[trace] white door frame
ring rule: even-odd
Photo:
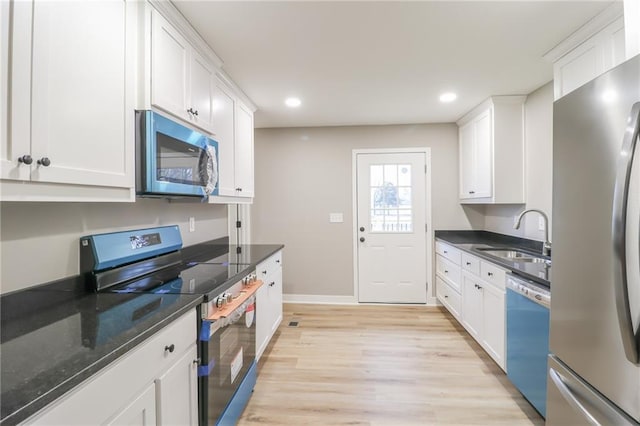
[[[357,154],[382,154],[405,153],[425,153],[426,172],[425,191],[425,222],[427,227],[426,234],[426,274],[428,282],[427,295],[427,305],[432,306],[437,305],[437,300],[435,294],[435,282],[433,274],[433,244],[434,232],[432,224],[431,191],[431,149],[428,147],[417,147],[413,148],[391,148],[369,149],[356,149],[352,150],[352,217],[353,221],[352,228],[353,259],[354,283],[354,298],[357,304],[359,291],[358,286],[359,279],[358,270],[358,226],[357,171]]]

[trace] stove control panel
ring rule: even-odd
[[[250,287],[257,282],[257,276],[255,272],[252,272],[244,277],[226,290],[215,297],[209,298],[209,300],[201,305],[202,309],[202,318],[205,319],[209,318],[217,312],[225,310],[240,296],[247,291],[247,287]]]

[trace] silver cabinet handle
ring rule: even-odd
[[[600,426],[600,424],[571,391],[562,379],[560,375],[551,367],[549,370],[549,375],[555,385],[560,392],[564,399],[575,409],[583,415],[591,425]]]
[[[627,279],[626,238],[627,204],[628,204],[629,188],[634,153],[640,130],[640,102],[633,104],[625,131],[618,161],[614,192],[612,230],[613,235],[614,263],[614,286],[618,319],[623,345],[627,359],[635,364],[639,363],[640,353],[639,342],[634,329],[631,314]]]

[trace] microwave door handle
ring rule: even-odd
[[[634,330],[630,304],[627,271],[626,237],[627,229],[627,209],[631,174],[633,163],[633,158],[640,131],[640,102],[633,104],[625,131],[618,161],[614,192],[612,229],[614,260],[614,285],[617,314],[625,355],[630,362],[638,364],[640,356],[640,333]]]

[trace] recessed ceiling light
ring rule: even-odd
[[[299,107],[301,104],[301,100],[298,98],[292,97],[285,99],[285,104],[287,107],[294,108]]]
[[[456,94],[451,92],[449,92],[441,94],[439,98],[441,102],[446,103],[452,102],[457,99],[457,95]]]

